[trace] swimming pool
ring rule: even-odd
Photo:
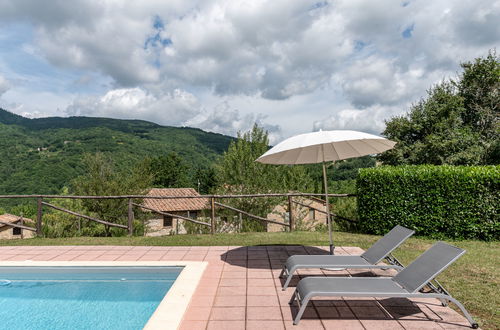
[[[65,265],[50,265],[50,262],[41,262],[42,266],[26,266],[26,262],[20,266],[15,264],[7,266],[0,265],[0,313],[1,327],[8,329],[141,329],[147,325],[150,329],[161,325],[167,328],[176,328],[184,311],[178,307],[187,306],[192,288],[186,291],[186,281],[195,286],[202,273],[193,271],[193,263],[186,265],[123,265],[103,265],[96,262],[89,265],[65,263]],[[168,315],[168,306],[176,306],[174,313],[181,315]],[[176,281],[182,278],[185,284],[181,288]],[[204,265],[198,265],[198,270],[204,269]],[[183,274],[186,267],[192,270]],[[168,301],[167,296],[177,296]],[[172,288],[175,292],[167,293]]]

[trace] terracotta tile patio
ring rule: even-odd
[[[0,248],[0,266],[2,260],[16,261],[27,260],[90,261],[133,260],[150,261],[162,260],[175,261],[205,261],[209,263],[185,314],[180,328],[189,330],[204,329],[260,329],[392,329],[470,329],[466,320],[462,315],[447,307],[442,307],[438,300],[411,300],[399,298],[383,299],[364,298],[360,299],[326,299],[316,300],[310,303],[298,327],[291,323],[297,309],[287,304],[299,278],[292,280],[291,286],[285,291],[281,291],[281,281],[278,277],[283,263],[290,254],[327,254],[326,247],[276,246],[229,247],[225,246],[205,247],[158,247],[98,246],[9,246]],[[332,271],[304,270],[299,273],[300,278],[309,275],[348,276],[364,276],[391,275],[390,271]],[[359,247],[337,247],[336,254],[359,254],[363,252]]]

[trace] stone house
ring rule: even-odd
[[[8,224],[12,224],[23,225],[29,227],[34,227],[34,221],[28,218],[22,218],[22,217],[10,214],[2,214],[0,217],[0,239],[17,239],[32,238],[36,235],[34,231],[27,230],[16,227],[9,226]]]
[[[194,219],[199,219],[202,215],[202,211],[211,208],[208,199],[204,198],[180,198],[171,199],[144,199],[143,204],[146,207],[162,212],[172,214],[172,216],[163,215],[151,212],[153,217],[145,222],[145,236],[161,236],[173,234],[182,234],[186,232],[183,224],[185,220],[174,217],[177,215]],[[146,194],[150,196],[200,196],[196,190],[192,188],[153,188]]]
[[[320,199],[312,197],[304,198],[306,197],[294,197],[292,201],[296,201],[292,205],[292,212],[294,219],[296,229],[307,230],[314,230],[317,225],[322,224],[327,225],[326,207],[324,201]],[[267,215],[268,219],[289,224],[288,202],[284,202],[275,206],[272,212]],[[267,223],[267,232],[280,232],[289,229],[287,227],[272,223]]]

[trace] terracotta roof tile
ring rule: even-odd
[[[12,223],[16,223],[20,220],[20,216],[13,215],[11,214],[6,213],[1,215],[0,216],[0,222]],[[29,223],[34,223],[34,221],[32,219],[26,218],[23,217],[23,221]],[[6,226],[4,224],[0,224],[0,227]]]
[[[209,208],[209,202],[207,198],[176,198],[174,199],[144,199],[143,204],[145,206],[160,211],[168,212],[177,211],[195,211]],[[199,196],[198,192],[192,188],[152,188],[147,195],[150,196]]]

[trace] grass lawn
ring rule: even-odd
[[[438,277],[439,281],[448,289],[453,296],[463,303],[478,321],[482,329],[500,329],[500,306],[498,300],[499,290],[500,250],[500,242],[464,241],[453,241],[452,244],[467,250],[467,253],[463,256]],[[223,245],[239,246],[262,245],[328,245],[328,237],[326,233],[308,232],[293,232],[291,233],[254,233],[232,234],[202,235],[181,235],[162,237],[84,237],[49,239],[38,238],[23,240],[0,240],[0,245],[127,245],[184,246]],[[403,246],[396,250],[395,256],[405,264],[409,263],[433,244],[433,240],[422,238],[411,238]],[[334,234],[335,245],[340,246],[358,246],[364,248],[368,247],[380,237],[378,236],[338,232]]]

